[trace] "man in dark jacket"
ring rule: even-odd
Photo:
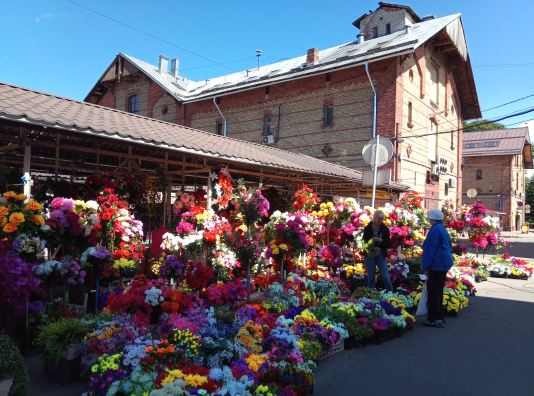
[[[368,288],[375,288],[375,283],[376,267],[378,267],[380,272],[381,277],[384,282],[386,290],[393,292],[393,287],[389,277],[388,264],[386,260],[387,254],[387,250],[391,245],[390,235],[388,227],[383,224],[386,215],[380,210],[376,210],[373,217],[373,221],[368,224],[364,229],[362,239],[366,242],[372,239],[376,246],[375,250],[380,251],[377,257],[372,258],[365,254],[364,261],[367,269],[368,277]]]
[[[452,253],[453,251],[449,235],[443,224],[443,214],[439,209],[434,209],[429,212],[428,218],[432,226],[427,236],[423,245],[422,265],[424,271],[427,276],[428,310],[428,320],[422,323],[430,327],[444,328],[443,301],[443,292],[448,270],[452,267],[453,263]]]

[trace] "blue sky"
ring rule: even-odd
[[[255,1],[202,1],[74,0],[78,3],[236,70],[251,68],[256,64],[255,49],[262,50],[261,64],[305,54],[308,48],[324,49],[354,40],[358,31],[351,23],[362,14],[379,7],[376,1]],[[0,4],[0,80],[34,89],[82,100],[117,54],[122,52],[156,65],[160,54],[180,59],[180,74],[195,81],[233,72],[232,71],[107,19],[65,0],[43,1],[9,1]],[[534,31],[532,27],[534,1],[494,1],[454,0],[435,2],[415,0],[401,3],[409,6],[422,17],[429,14],[439,17],[461,12],[481,107],[485,118],[494,118],[534,106],[534,96],[510,105],[486,112],[484,110],[534,93]],[[504,121],[511,128],[521,121],[534,119],[533,113]]]

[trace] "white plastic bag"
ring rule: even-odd
[[[426,315],[428,314],[427,303],[427,297],[428,299],[427,293],[426,284],[424,288],[422,291],[420,299],[418,303],[416,314],[416,316],[421,316]]]

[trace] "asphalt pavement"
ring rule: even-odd
[[[429,328],[422,325],[423,317],[416,317],[413,331],[405,333],[402,338],[387,341],[380,345],[369,345],[336,354],[320,362],[317,369],[314,396],[384,394],[389,396],[402,395],[515,395],[534,395],[534,376],[532,372],[534,360],[534,340],[532,334],[534,327],[534,277],[527,280],[503,279],[490,277],[488,281],[476,284],[478,292],[476,297],[469,298],[469,306],[459,312],[458,317],[448,318],[444,329]],[[499,252],[527,259],[534,259],[534,234],[511,233],[506,238],[511,241],[510,247]]]

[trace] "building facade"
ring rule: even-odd
[[[437,18],[431,16],[420,19],[409,7],[379,2],[380,7],[369,15],[365,14],[352,23],[361,30],[357,40],[325,50],[310,49],[303,56],[254,69],[197,82],[179,76],[178,60],[172,59],[169,73],[168,57],[160,56],[158,67],[120,53],[87,96],[86,101],[214,133],[225,134],[229,137],[272,146],[317,158],[361,171],[371,170],[362,157],[362,148],[373,136],[374,93],[376,92],[376,134],[390,139],[395,149],[395,155],[382,169],[391,169],[391,181],[412,185],[415,190],[424,194],[427,209],[437,208],[446,200],[461,204],[461,184],[462,132],[458,131],[463,121],[481,116],[460,14]],[[436,170],[438,159],[446,160],[446,165]]]
[[[524,127],[504,130],[469,132],[464,133],[463,148],[463,202],[467,204],[482,203],[490,210],[503,213],[502,224],[504,230],[519,231],[525,220],[525,169],[533,169],[531,147],[527,139],[528,129]],[[475,192],[476,196],[470,198]]]

